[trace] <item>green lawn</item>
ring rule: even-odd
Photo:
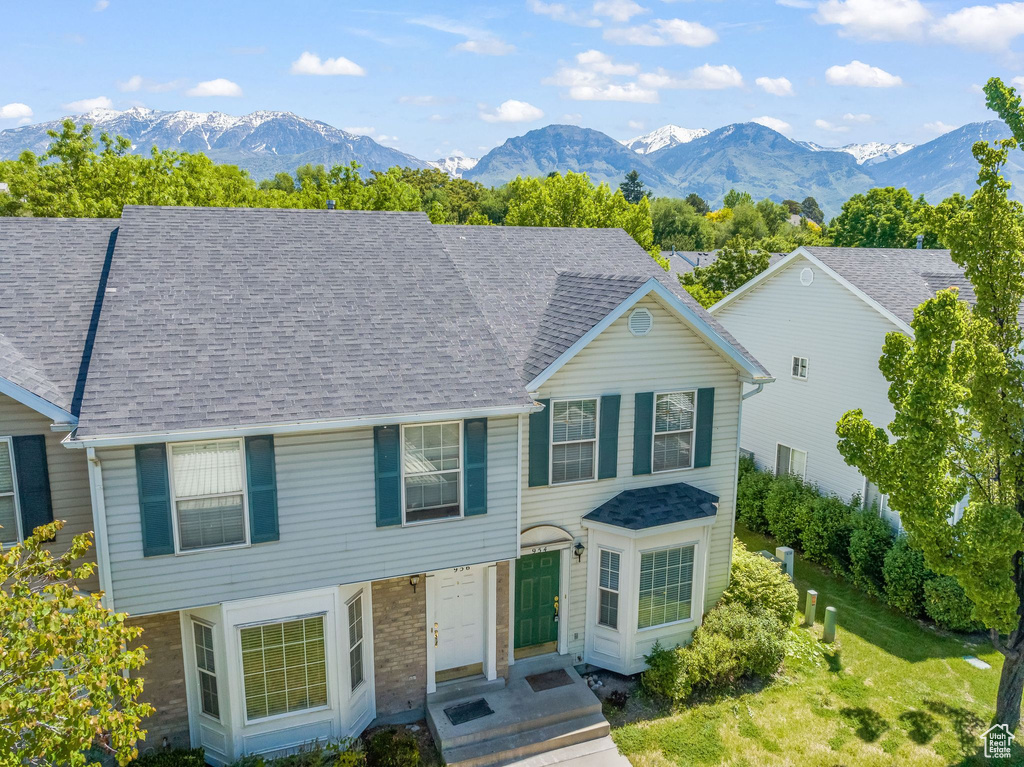
[[[993,711],[1002,657],[982,638],[948,635],[902,616],[823,569],[797,558],[795,575],[802,608],[807,587],[817,589],[819,622],[827,605],[839,609],[839,641],[831,647],[820,642],[820,622],[814,631],[794,627],[783,673],[768,685],[729,692],[714,700],[691,704],[676,712],[664,710],[637,694],[621,713],[610,712],[615,742],[636,767],[701,764],[746,765],[842,766],[994,764],[979,756],[979,734],[988,727]],[[738,528],[737,534],[751,550],[775,549],[767,539]],[[965,655],[976,655],[993,666],[988,670],[974,669],[961,658]],[[1023,749],[1012,763],[1024,764]]]

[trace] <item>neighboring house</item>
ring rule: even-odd
[[[778,374],[778,381],[744,408],[741,447],[751,452],[760,468],[799,475],[822,490],[848,499],[858,494],[868,506],[875,503],[894,527],[899,527],[899,515],[857,469],[847,464],[837,449],[836,423],[845,412],[859,407],[873,424],[887,426],[895,415],[888,399],[888,384],[877,367],[886,334],[895,331],[910,335],[914,309],[942,289],[956,285],[965,301],[974,298],[969,284],[946,250],[801,247],[712,307],[709,311],[760,360]],[[953,513],[962,515],[962,503]]]
[[[102,586],[109,605],[144,627],[146,697],[156,706],[145,745],[202,744],[212,764],[230,763],[246,752],[277,753],[317,739],[356,735],[372,722],[410,720],[441,699],[500,688],[515,662],[542,653],[632,674],[654,642],[685,642],[728,585],[742,389],[772,380],[763,367],[621,230],[434,226],[419,213],[127,207],[121,219],[74,432],[65,440],[68,456],[89,458]],[[537,716],[526,699],[515,710]]]
[[[61,442],[77,424],[83,378],[87,369],[91,339],[90,333],[119,222],[101,219],[56,219],[0,218],[0,272],[3,276],[3,298],[0,302],[0,544],[7,546],[24,539],[38,526],[58,519],[66,523],[50,547],[55,552],[65,552],[74,536],[94,529],[86,455],[61,447]],[[94,576],[84,587],[93,591],[99,584]]]

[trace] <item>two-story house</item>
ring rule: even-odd
[[[632,673],[652,644],[684,642],[728,584],[742,390],[772,380],[762,366],[622,231],[433,226],[423,214],[355,212],[128,207],[124,213],[99,294],[102,298],[74,430],[64,441],[67,454],[88,464],[102,587],[108,604],[144,627],[146,695],[156,707],[145,745],[200,744],[215,765],[251,752],[277,753],[316,739],[358,734],[370,723],[421,716],[431,701],[466,690],[498,690],[514,664],[542,654]]]

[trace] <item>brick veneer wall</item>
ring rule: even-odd
[[[425,707],[427,666],[425,637],[426,615],[426,577],[421,574],[415,593],[408,577],[377,581],[372,584],[376,708],[378,717],[384,717]]]
[[[496,638],[496,670],[499,677],[507,678],[509,665],[509,631],[510,563],[505,561],[497,563],[496,594],[496,621],[497,625]]]
[[[127,624],[142,626],[143,634],[137,642],[146,646],[147,664],[136,674],[144,678],[144,688],[141,699],[149,703],[156,709],[154,714],[143,720],[142,726],[147,730],[147,735],[138,745],[140,753],[160,749],[165,737],[170,747],[188,747],[190,740],[179,612],[174,612],[136,618],[129,618]]]

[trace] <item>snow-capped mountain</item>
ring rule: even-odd
[[[464,172],[474,168],[478,161],[478,158],[472,158],[457,154],[433,161],[427,161],[427,164],[443,171],[453,178],[461,178]]]
[[[689,129],[674,125],[665,125],[649,133],[626,140],[620,142],[640,154],[648,154],[663,149],[686,143],[709,134],[708,129]]]
[[[837,147],[827,147],[811,142],[797,141],[798,144],[813,151],[835,151],[848,153],[853,156],[859,165],[873,165],[898,156],[914,148],[915,145],[900,142],[894,144],[878,142],[855,143]]]
[[[137,107],[127,110],[98,109],[70,117],[77,125],[92,124],[96,135],[103,133],[125,136],[132,142],[133,151],[146,154],[153,147],[191,152],[203,152],[218,162],[236,164],[248,170],[255,178],[267,178],[281,171],[293,172],[296,167],[307,163],[331,165],[358,162],[363,166],[363,172],[386,169],[395,165],[419,168],[427,167],[426,163],[412,156],[379,144],[370,138],[347,132],[324,123],[281,111],[257,111],[243,116],[233,116],[218,112],[160,111]],[[51,140],[46,131],[60,129],[61,119],[48,122],[0,131],[0,159],[11,159],[26,149],[38,153],[44,153]]]

